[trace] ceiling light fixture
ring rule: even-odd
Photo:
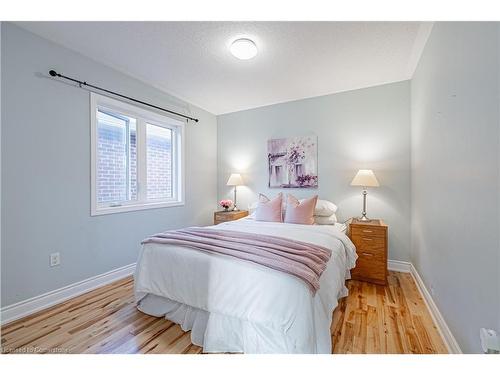
[[[231,53],[237,58],[243,60],[247,60],[252,58],[256,56],[257,52],[257,47],[255,43],[251,40],[246,38],[241,38],[236,40],[231,44],[230,49]]]

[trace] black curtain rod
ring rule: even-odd
[[[48,74],[52,77],[57,77],[69,80],[76,83],[81,87],[83,86],[87,86],[107,93],[124,98],[131,101],[135,102],[172,114],[194,121],[197,123],[199,120],[195,118],[173,111],[151,104],[143,101],[126,96],[94,85],[86,83],[88,82],[78,80],[58,73],[54,70],[50,70]]]

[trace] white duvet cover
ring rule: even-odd
[[[350,277],[349,270],[355,266],[356,255],[354,245],[338,226],[324,225],[306,225],[260,222],[250,219],[241,220],[219,224],[217,228],[290,238],[326,247],[333,251],[327,267],[320,279],[320,288],[314,296],[306,284],[294,276],[256,264],[223,255],[209,254],[201,251],[170,245],[150,243],[143,245],[137,265],[135,277],[135,295],[139,310],[152,315],[162,316],[181,324],[184,330],[192,329],[192,342],[203,347],[204,352],[284,353],[331,353],[331,342],[330,329],[332,314],[340,298],[347,295],[345,280]]]

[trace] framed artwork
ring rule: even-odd
[[[271,188],[318,188],[317,162],[318,156],[316,136],[306,136],[304,137],[298,137],[268,140],[268,156],[269,178],[268,186]]]

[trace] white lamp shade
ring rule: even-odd
[[[236,186],[243,185],[243,180],[240,174],[231,174],[227,182],[227,185],[230,186]]]
[[[367,170],[361,169],[363,170],[359,170],[354,178],[351,183],[351,186],[374,187],[376,187],[380,186],[378,181],[375,175],[372,170]]]

